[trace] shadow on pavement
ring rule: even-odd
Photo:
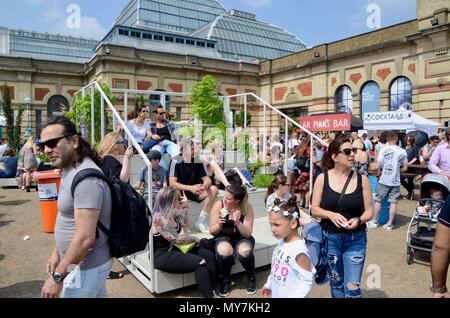
[[[389,298],[389,296],[383,291],[378,289],[370,290],[365,290],[364,288],[363,293],[363,298]]]
[[[0,202],[0,205],[12,206],[13,205],[21,205],[29,202],[32,200],[16,200],[14,201],[10,201]]]
[[[0,227],[6,226],[15,221],[0,221]],[[6,215],[4,214],[0,214],[0,219]]]
[[[400,227],[409,224],[411,221],[411,217],[405,216],[397,213],[396,217],[397,221],[394,225],[394,227]]]
[[[45,282],[40,280],[35,281],[31,281],[19,283],[2,288],[0,288],[0,298],[40,298],[41,290]]]
[[[4,260],[5,259],[5,255],[1,254],[0,255],[0,261]]]

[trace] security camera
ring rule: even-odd
[[[105,53],[108,54],[110,54],[110,48],[108,47],[105,48]]]
[[[432,26],[436,26],[439,25],[439,19],[438,18],[435,18],[431,19],[431,24]]]

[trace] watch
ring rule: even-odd
[[[434,287],[433,284],[430,284],[430,290],[432,293],[439,294],[443,294],[447,292],[448,291],[446,286],[438,288]]]
[[[55,273],[52,273],[52,277],[55,282],[60,283],[65,279],[65,278],[66,277],[61,274],[57,272],[53,272]]]

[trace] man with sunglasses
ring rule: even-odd
[[[109,230],[111,219],[111,195],[109,186],[103,181],[97,178],[86,178],[77,185],[72,196],[71,188],[74,177],[80,171],[87,169],[95,169],[101,171],[99,167],[101,163],[100,159],[87,142],[77,133],[75,124],[65,117],[57,117],[45,125],[41,134],[40,148],[56,168],[62,169],[62,175],[58,197],[58,214],[55,227],[55,246],[47,264],[47,272],[49,276],[42,289],[41,296],[45,298],[106,298],[106,279],[112,268],[112,257],[110,253],[107,236],[101,231],[97,231],[97,224],[99,220]]]
[[[156,116],[154,121],[150,123],[151,137],[154,140],[158,141],[158,144],[153,147],[152,150],[158,150],[161,154],[168,153],[172,159],[180,154],[180,150],[176,142],[175,144],[176,138],[174,137],[175,125],[172,121],[166,119],[166,112],[163,106],[159,104],[155,111]],[[164,160],[160,163],[165,169],[169,169],[168,168]]]
[[[406,172],[408,168],[407,163],[408,163],[406,151],[398,146],[398,136],[393,132],[389,132],[387,136],[388,145],[380,151],[377,161],[377,169],[381,169],[381,175],[377,186],[377,190],[375,198],[375,203],[373,219],[367,223],[367,227],[371,228],[375,228],[378,226],[377,222],[381,207],[381,202],[389,195],[390,208],[389,213],[389,221],[382,227],[387,231],[393,231],[393,223],[397,210],[398,199],[400,195],[400,189],[401,181],[400,176],[401,172]]]

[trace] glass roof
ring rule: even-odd
[[[152,29],[163,29],[188,34],[210,22],[225,11],[222,5],[216,0],[131,0],[116,20],[115,25],[121,25],[133,27],[144,27]]]
[[[86,63],[94,54],[94,49],[98,42],[99,41],[45,33],[31,32],[23,30],[10,29],[10,49],[9,54],[21,57],[28,57],[38,59],[79,63]]]
[[[190,35],[194,36],[207,38],[218,42],[217,47],[223,56],[228,58],[248,60],[261,59],[272,59],[304,50],[306,46],[302,41],[287,31],[279,27],[262,22],[257,21],[255,17],[248,13],[232,10],[231,11],[221,15],[214,21],[194,32]]]

